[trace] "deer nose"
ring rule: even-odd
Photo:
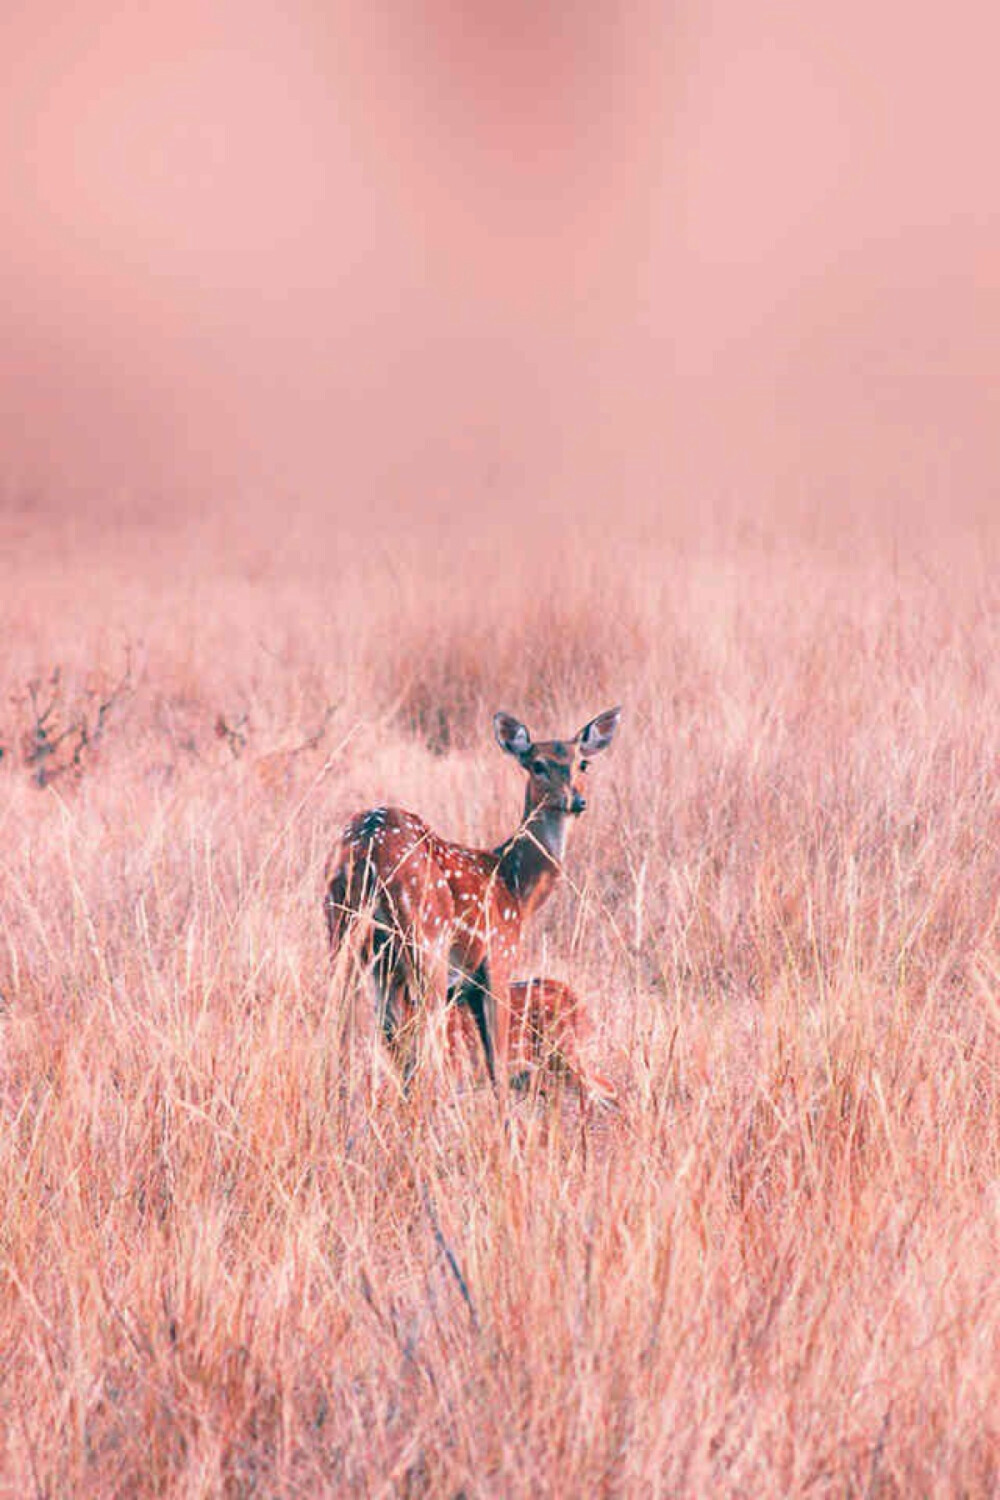
[[[585,810],[587,805],[586,800],[580,793],[574,791],[571,798],[570,811],[575,815],[579,815]]]

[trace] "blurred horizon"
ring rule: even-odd
[[[0,507],[34,494],[93,508],[236,501],[281,514],[293,501],[334,516],[406,509],[416,516],[630,514],[720,506],[990,513],[997,497],[1000,219],[993,80],[1000,14],[969,5],[947,19],[893,2],[874,11],[853,0],[840,8],[630,3],[617,9],[549,4],[301,7],[293,17],[269,0],[205,8],[188,1],[146,12],[59,0],[44,12],[7,12],[0,20],[3,311],[0,315]]]

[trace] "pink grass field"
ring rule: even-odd
[[[0,518],[6,570],[0,601],[0,1493],[4,1496],[926,1496],[994,1494],[1000,1477],[1000,788],[1000,600],[993,529],[868,534],[858,517],[842,537],[813,523],[713,529],[703,538],[654,522],[630,542],[479,531],[477,542],[402,524],[390,544],[366,547],[357,532],[151,521],[110,531],[42,512]],[[322,864],[342,819],[372,802],[401,802],[453,839],[490,845],[514,829],[523,788],[491,737],[492,711],[510,709],[541,735],[566,735],[616,701],[624,718],[568,852],[568,880],[528,933],[520,971],[565,979],[587,999],[600,1067],[618,1088],[620,1109],[583,1108],[570,1089],[518,1095],[505,1123],[487,1086],[431,1062],[412,1099],[403,1101],[356,972],[328,962],[322,913]]]

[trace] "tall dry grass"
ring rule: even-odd
[[[469,542],[412,527],[383,548],[354,533],[184,527],[104,534],[53,522],[4,532],[0,907],[0,1493],[43,1495],[941,1495],[993,1493],[1000,1482],[1000,1011],[999,603],[991,536],[892,540],[720,527],[706,544],[654,526],[628,544],[561,526]],[[410,804],[451,837],[486,844],[512,830],[522,790],[490,740],[489,713],[503,705],[543,732],[567,733],[616,700],[626,715],[569,855],[569,879],[529,934],[521,972],[563,976],[589,998],[604,1064],[622,1092],[618,1114],[581,1111],[574,1098],[527,1096],[504,1123],[488,1090],[456,1090],[445,1076],[403,1104],[354,975],[329,971],[321,917],[322,861],[341,818],[372,800]],[[129,681],[72,763],[78,732],[53,751],[39,787],[29,683],[54,684],[51,734],[84,721],[120,679],[129,653]]]

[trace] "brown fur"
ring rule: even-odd
[[[509,988],[510,1028],[508,1065],[512,1076],[524,1072],[565,1078],[575,1084],[582,1096],[613,1103],[618,1099],[614,1084],[590,1067],[587,1055],[593,1037],[593,1025],[582,1000],[569,985],[551,978],[539,977],[512,983]],[[455,1059],[475,1057],[479,1046],[474,1019],[466,1006],[449,1006],[447,1036],[449,1051]]]

